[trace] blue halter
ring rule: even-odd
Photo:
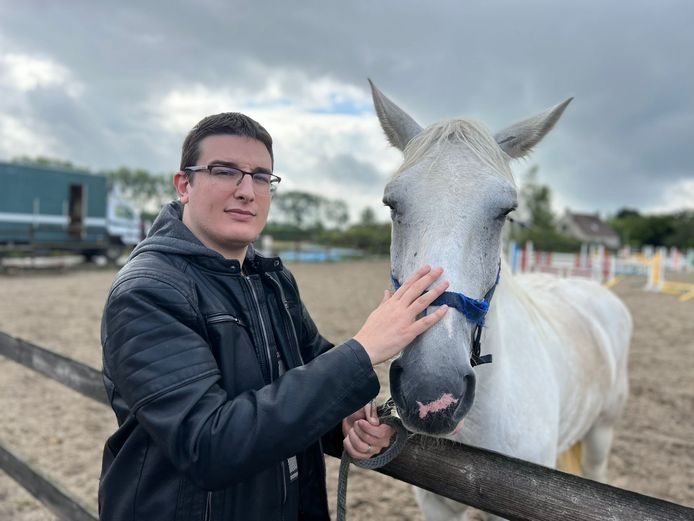
[[[492,354],[481,356],[481,332],[489,306],[500,277],[501,262],[499,266],[495,283],[484,296],[482,299],[474,299],[467,296],[462,293],[450,292],[446,292],[439,296],[431,305],[436,306],[447,305],[461,312],[466,318],[469,321],[475,325],[472,335],[472,346],[470,362],[473,367],[479,365],[492,362]],[[401,285],[391,272],[391,280],[396,291]]]

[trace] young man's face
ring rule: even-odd
[[[235,258],[242,262],[248,245],[258,237],[266,224],[270,207],[271,199],[270,194],[262,195],[255,192],[252,176],[244,176],[240,186],[224,178],[213,177],[206,169],[195,173],[191,180],[180,171],[175,175],[174,182],[184,207],[183,222],[203,244],[218,252],[227,258]],[[229,135],[212,135],[203,139],[199,144],[200,155],[196,165],[187,166],[207,165],[221,163],[230,165],[247,172],[272,171],[272,159],[263,142],[243,136]]]

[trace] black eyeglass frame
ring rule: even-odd
[[[214,163],[207,165],[203,165],[191,166],[183,168],[182,171],[188,174],[206,170],[211,174],[214,167],[225,168],[238,171],[242,174],[241,177],[236,184],[238,187],[242,182],[246,175],[250,175],[253,181],[256,174],[270,177],[269,186],[269,192],[271,193],[275,191],[282,178],[273,173],[265,171],[253,172],[247,172],[235,166],[226,164]]]

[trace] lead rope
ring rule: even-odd
[[[408,437],[408,432],[403,425],[395,407],[394,401],[390,398],[383,404],[376,409],[381,423],[390,425],[396,430],[395,440],[391,446],[386,449],[383,453],[365,460],[354,460],[344,450],[342,455],[339,472],[337,498],[337,521],[346,521],[346,499],[349,468],[350,462],[364,469],[375,469],[384,466],[394,459],[401,452],[405,445]]]

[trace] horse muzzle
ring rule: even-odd
[[[472,369],[462,377],[456,370],[451,378],[435,377],[425,379],[418,375],[413,378],[409,376],[400,359],[393,361],[390,370],[390,378],[391,394],[403,423],[408,430],[417,433],[435,436],[441,436],[449,434],[456,430],[461,421],[470,409],[474,400],[476,377]]]

